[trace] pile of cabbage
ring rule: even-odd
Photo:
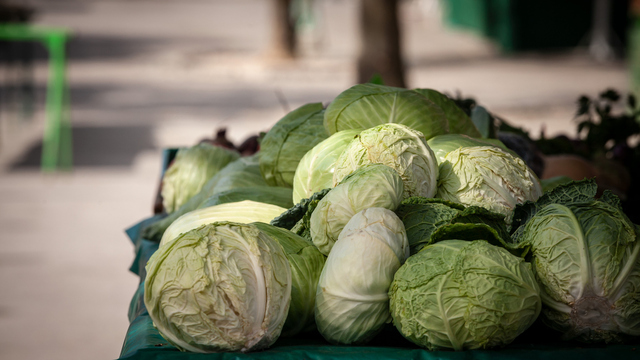
[[[316,331],[331,344],[355,345],[368,343],[385,328],[395,328],[404,338],[422,348],[461,350],[506,347],[539,320],[565,338],[591,342],[621,342],[640,335],[640,228],[629,221],[614,194],[606,192],[598,198],[594,180],[563,184],[543,194],[541,183],[526,163],[497,139],[483,139],[470,118],[442,93],[428,89],[409,90],[365,83],[342,92],[326,109],[320,103],[304,105],[283,117],[262,139],[260,151],[253,157],[225,157],[226,165],[205,173],[170,168],[167,173],[176,179],[173,192],[184,191],[167,209],[172,213],[145,229],[144,238],[161,242],[146,268],[144,301],[155,326],[163,337],[181,350],[194,352],[253,351],[273,346],[278,339]],[[204,154],[197,161],[209,162]]]

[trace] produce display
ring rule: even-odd
[[[257,154],[221,156],[217,169],[204,175],[183,164],[187,151],[179,152],[163,180],[163,187],[184,194],[161,214],[143,221],[127,231],[137,249],[136,261],[147,266],[140,271],[141,285],[129,309],[131,323],[120,359],[166,354],[178,356],[179,352],[204,353],[211,358],[299,358],[330,359],[362,357],[439,359],[586,358],[573,350],[593,346],[585,357],[606,355],[613,348],[617,357],[631,357],[636,347],[616,344],[640,344],[640,227],[627,218],[617,194],[599,188],[595,179],[575,181],[563,176],[542,181],[522,157],[522,144],[483,128],[488,115],[473,117],[459,102],[431,88],[410,90],[373,84],[360,84],[341,92],[326,108],[320,103],[303,105],[287,114],[262,136]],[[194,179],[190,185],[180,185],[184,179]]]

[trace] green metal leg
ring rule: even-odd
[[[54,171],[58,169],[70,169],[72,165],[71,140],[71,128],[68,116],[68,98],[66,82],[66,75],[65,52],[66,36],[60,35],[49,37],[47,44],[50,54],[50,83],[48,87],[46,109],[48,119],[44,134],[43,142],[42,161],[41,166],[43,171]]]
[[[38,41],[43,43],[50,53],[50,69],[49,82],[47,88],[46,111],[46,120],[43,141],[41,168],[44,171],[68,170],[72,169],[72,147],[71,126],[69,114],[69,103],[68,88],[66,82],[66,60],[65,47],[68,36],[68,32],[62,29],[49,29],[20,24],[6,24],[0,23],[0,39],[19,41]]]

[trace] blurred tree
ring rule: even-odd
[[[296,54],[296,44],[295,23],[293,20],[290,12],[292,0],[271,0],[273,5],[272,43],[270,53],[273,57],[280,58],[293,58]]]
[[[385,85],[401,87],[405,87],[404,68],[401,53],[401,46],[398,14],[399,0],[361,0],[360,10],[361,48],[358,60],[358,83],[368,82],[373,76],[380,75]]]

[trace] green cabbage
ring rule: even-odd
[[[324,129],[323,121],[324,117],[324,110],[321,103],[314,103],[305,105],[292,111],[277,122],[265,136],[260,144],[259,161],[261,171],[267,184],[271,186],[292,187],[295,172],[302,157],[316,145],[329,136]]]
[[[269,222],[286,211],[287,209],[274,205],[246,200],[238,202],[217,205],[192,211],[182,216],[173,222],[165,231],[160,242],[160,247],[172,241],[180,235],[191,230],[210,223],[226,221],[246,224],[256,222]]]
[[[327,258],[320,253],[314,245],[301,237],[287,230],[262,223],[253,223],[257,228],[279,242],[283,247],[291,268],[292,279],[290,308],[282,332],[281,336],[286,337],[295,335],[299,333],[316,329],[314,317],[316,290],[319,278]]]
[[[160,241],[164,232],[169,225],[181,216],[189,212],[199,208],[206,202],[208,198],[218,193],[229,191],[233,189],[263,186],[267,185],[260,172],[257,155],[241,158],[229,164],[210,179],[203,187],[200,192],[175,211],[164,218],[145,227],[142,232],[142,238],[153,241]]]
[[[193,352],[250,351],[266,348],[273,344],[280,334],[289,308],[292,281],[290,267],[282,246],[269,235],[250,225],[223,222],[206,225],[186,233],[156,251],[147,264],[147,273],[144,292],[144,302],[154,324],[163,337],[180,349]]]
[[[373,207],[363,210],[352,217],[346,225],[328,258],[320,278],[317,289],[315,317],[319,332],[330,342],[341,344],[355,344],[368,342],[390,319],[388,290],[395,273],[409,255],[408,243],[402,222],[391,210]]]
[[[433,350],[445,348],[458,350],[499,347],[509,344],[535,321],[541,310],[540,292],[530,265],[506,250],[483,241],[446,240],[426,247],[408,259],[396,273],[389,291],[391,313],[394,324],[404,337],[418,345]]]
[[[293,203],[297,204],[303,199],[308,198],[315,193],[326,188],[333,188],[333,175],[336,161],[340,155],[354,137],[361,132],[359,130],[353,129],[338,132],[318,144],[306,153],[302,158],[299,163],[294,176],[293,185]]]
[[[526,201],[534,201],[542,195],[542,189],[536,176],[521,159],[513,156],[501,149],[490,146],[476,146],[472,147],[463,147],[448,153],[439,167],[439,175],[437,197],[469,206],[473,205],[482,207],[505,216],[507,223],[511,223],[515,206]]]
[[[587,342],[620,342],[631,336],[640,336],[640,242],[638,238],[638,230],[624,214],[615,195],[605,192],[601,201],[579,201],[583,189],[588,189],[590,184],[561,185],[544,198],[554,197],[564,203],[538,204],[533,215],[516,231],[515,236],[521,247],[530,252],[534,269],[542,290],[543,310],[543,319],[546,324],[562,333],[565,339],[576,339]],[[573,194],[574,201],[558,198],[559,194]],[[592,192],[595,196],[595,185]]]
[[[168,213],[172,213],[200,191],[207,181],[229,163],[238,159],[240,154],[234,151],[204,143],[192,147],[179,149],[172,165],[168,168],[163,177],[161,194],[163,199],[163,204],[164,208]]]
[[[449,132],[452,134],[465,134],[465,135],[477,138],[481,137],[481,134],[469,116],[451,99],[447,96],[433,89],[414,89],[414,91],[419,93],[436,104],[443,110],[449,126]]]
[[[363,131],[354,139],[350,143],[337,160],[333,177],[334,185],[363,165],[374,163],[384,164],[396,170],[404,182],[404,198],[415,196],[432,197],[435,195],[438,175],[438,166],[432,151],[421,133],[400,124],[384,124]]]
[[[328,255],[344,227],[354,214],[371,207],[379,207],[394,210],[398,207],[403,198],[403,184],[402,180],[395,170],[387,166],[379,164],[372,164],[363,166],[347,177],[337,186],[329,191],[317,204],[310,217],[309,224],[309,230],[313,242],[323,254]]]
[[[402,124],[420,132],[428,139],[437,135],[449,133],[449,124],[443,109],[419,93],[411,90],[368,83],[356,85],[339,94],[327,108],[325,113],[324,124],[326,129],[330,134],[349,129],[368,129],[382,124],[391,123]]]

